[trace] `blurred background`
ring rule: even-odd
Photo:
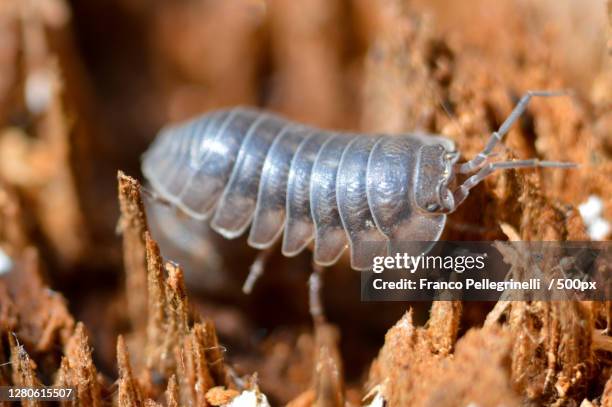
[[[601,202],[603,219],[612,219],[612,65],[609,20],[611,7],[603,0],[461,0],[54,0],[0,0],[0,177],[5,195],[12,194],[21,202],[20,233],[2,224],[3,235],[13,248],[33,244],[40,248],[46,281],[67,297],[70,311],[89,327],[98,364],[109,373],[113,369],[115,335],[129,329],[122,308],[124,304],[121,242],[116,230],[118,216],[116,176],[118,169],[141,180],[140,158],[160,127],[221,107],[249,105],[272,110],[297,121],[325,128],[394,133],[419,130],[442,134],[455,140],[465,159],[473,157],[527,89],[572,89],[572,97],[535,101],[524,118],[508,136],[506,154],[512,157],[572,161],[582,166],[576,171],[531,171],[522,179],[513,172],[485,182],[452,218],[445,238],[470,240],[508,238],[500,226],[511,225],[523,239],[589,239],[576,208],[593,195]],[[259,371],[263,388],[277,400],[288,401],[306,387],[311,376],[300,376],[310,348],[307,280],[311,271],[309,251],[291,260],[274,253],[261,280],[249,297],[239,291],[255,253],[240,239],[228,242],[170,208],[147,201],[149,221],[165,257],[184,264],[193,307],[214,320],[222,341],[230,350],[228,357],[240,371]],[[329,320],[339,326],[348,382],[359,382],[383,342],[384,334],[406,309],[406,304],[362,304],[359,300],[359,278],[343,261],[325,273],[325,307]],[[481,324],[491,304],[466,304],[461,330]],[[417,304],[415,318],[423,323],[429,304]],[[590,237],[610,239],[609,232]]]

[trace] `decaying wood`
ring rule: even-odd
[[[85,327],[82,323],[78,323],[72,336],[65,347],[65,355],[62,361],[61,366],[55,381],[55,386],[74,388],[76,393],[74,401],[69,401],[62,404],[66,407],[84,407],[86,406],[97,407],[102,405],[101,385],[98,381],[98,373],[92,359],[92,350],[88,343],[88,337],[85,331]]]
[[[432,23],[428,17],[416,15],[405,2],[396,0],[387,0],[379,3],[380,29],[377,33],[366,59],[365,70],[362,122],[362,129],[368,131],[394,133],[426,128],[434,115],[439,102],[440,94],[434,77],[435,73],[430,70],[428,60],[437,43],[442,44],[433,32]],[[450,55],[446,55],[444,64],[450,63]]]
[[[495,327],[480,330],[472,329],[457,342],[456,349],[453,359],[443,366],[442,370],[435,377],[427,376],[420,379],[430,383],[429,388],[423,396],[422,402],[414,405],[431,405],[444,406],[467,405],[476,404],[480,406],[522,406],[521,398],[514,389],[510,377],[510,369],[508,363],[512,347],[512,337],[506,328]]]
[[[314,399],[312,405],[319,407],[341,407],[345,405],[344,394],[344,377],[341,358],[338,347],[339,337],[339,333],[335,327],[326,323],[315,323],[315,368],[313,374]]]
[[[495,406],[499,405],[520,406],[519,399],[512,386],[510,367],[507,362],[512,348],[512,339],[507,329],[492,327],[481,330],[472,330],[456,343],[456,350],[452,356],[446,353],[449,349],[446,340],[442,348],[438,348],[437,336],[430,337],[428,330],[415,327],[412,321],[411,313],[407,313],[387,334],[385,343],[370,372],[370,389],[375,389],[389,405],[427,406],[431,405],[444,406],[467,405],[474,403],[484,406]],[[433,320],[429,320],[429,331]],[[451,302],[446,305],[454,308]],[[438,311],[431,313],[434,317]]]
[[[117,342],[117,362],[119,374],[118,395],[118,404],[122,407],[140,407],[144,406],[141,393],[140,387],[133,374],[128,351],[124,340],[122,336],[119,336]]]
[[[612,2],[608,0],[608,37],[590,41],[567,24],[585,25],[571,7],[599,7],[596,14],[604,18],[604,2],[566,2],[401,0],[307,0],[299,7],[289,0],[196,1],[192,2],[117,0],[108,5],[112,19],[120,12],[111,34],[124,37],[134,32],[133,46],[154,62],[136,66],[136,76],[121,76],[122,54],[88,49],[99,41],[87,18],[107,18],[90,2],[55,0],[6,0],[0,4],[0,246],[14,262],[13,272],[0,276],[0,336],[0,365],[0,385],[39,385],[39,378],[77,388],[77,399],[63,406],[117,406],[268,405],[253,382],[244,391],[231,376],[213,322],[191,314],[181,267],[163,258],[149,231],[137,181],[119,173],[119,187],[129,321],[117,343],[118,381],[115,387],[112,363],[94,367],[92,351],[101,348],[69,312],[65,299],[47,285],[63,288],[74,284],[57,277],[69,266],[84,261],[83,274],[100,271],[92,254],[91,218],[83,197],[84,161],[115,168],[116,162],[85,154],[81,148],[101,122],[86,115],[73,91],[87,86],[69,66],[69,61],[87,53],[98,89],[105,97],[124,87],[125,93],[105,104],[95,115],[116,120],[117,137],[108,142],[108,155],[121,156],[122,164],[137,166],[137,156],[161,122],[179,120],[214,107],[243,104],[267,106],[307,122],[332,127],[356,127],[377,133],[421,130],[442,134],[454,140],[465,158],[473,157],[527,89],[576,87],[576,97],[535,102],[507,136],[502,156],[579,162],[578,170],[505,171],[484,181],[449,222],[448,239],[587,240],[584,222],[574,207],[592,194],[603,199],[603,218],[612,219],[611,111],[612,59],[602,55],[612,47]],[[424,328],[416,324],[424,315],[411,310],[391,328],[370,370],[365,402],[386,402],[386,406],[517,406],[522,405],[612,407],[612,303],[498,301],[480,328],[472,328],[483,320],[467,322],[460,302],[435,302]],[[338,338],[330,324],[318,324],[313,333],[286,327],[287,336],[269,334],[246,371],[261,371],[261,389],[296,406],[337,406],[349,403],[349,393],[362,385],[358,378],[345,389]],[[59,38],[69,25],[73,6],[77,14],[80,51],[66,46]],[[253,341],[252,331],[233,327],[231,351]],[[271,311],[252,302],[245,312],[266,319]],[[275,286],[271,296],[293,295],[295,287]],[[69,289],[72,310],[78,310],[85,301]],[[551,43],[564,43],[572,63],[563,65],[564,55]],[[518,258],[512,272],[527,273],[530,265]],[[133,131],[129,148],[114,142]],[[101,285],[112,284],[112,275],[95,275]],[[120,19],[138,28],[119,32]],[[358,323],[381,316],[363,314]],[[590,35],[605,27],[588,26]],[[578,65],[586,78],[575,78]],[[107,190],[100,191],[107,201],[113,199]],[[486,19],[473,11],[487,9]],[[364,65],[358,53],[368,52]]]
[[[8,46],[3,48],[4,57],[9,59],[6,71],[9,84],[0,85],[2,94],[0,98],[0,124],[4,125],[0,133],[0,176],[27,195],[34,216],[59,260],[66,265],[72,265],[83,257],[89,247],[90,242],[73,159],[74,150],[85,153],[75,146],[82,145],[84,140],[75,141],[74,120],[68,119],[77,104],[72,94],[68,97],[65,76],[73,50],[64,42],[54,40],[55,34],[66,31],[70,13],[68,6],[62,0],[50,0],[39,2],[9,0],[0,11]],[[32,125],[30,129],[8,126],[7,115],[26,114]]]
[[[17,386],[26,387],[40,387],[41,384],[36,374],[36,364],[30,357],[22,345],[19,343],[16,335],[12,334],[9,337],[12,372],[12,383]],[[35,400],[25,400],[21,403],[26,407],[37,407],[42,406],[43,403]]]
[[[126,360],[122,364],[126,382],[126,397],[139,403],[147,396],[160,396],[162,389],[156,382],[167,382],[166,397],[168,405],[181,405],[185,403],[196,405],[206,405],[206,392],[216,386],[228,386],[229,382],[225,368],[223,354],[224,349],[219,344],[213,322],[208,319],[190,326],[191,320],[183,273],[180,266],[162,258],[157,244],[152,238],[147,228],[146,217],[139,193],[140,186],[135,180],[120,174],[120,196],[123,218],[124,244],[128,244],[127,250],[130,254],[130,263],[126,262],[126,273],[136,272],[138,276],[136,287],[142,291],[144,287],[147,292],[147,302],[144,314],[138,317],[145,320],[146,330],[133,325],[133,336],[144,335],[147,372],[140,375],[140,382],[134,380]],[[145,286],[140,280],[140,274],[145,270],[146,282]],[[137,344],[143,341],[134,340]]]
[[[179,371],[185,379],[185,385],[190,391],[189,399],[193,400],[198,405],[207,405],[206,394],[208,390],[215,386],[208,366],[209,364],[205,355],[206,350],[205,345],[202,340],[204,335],[201,325],[196,325],[193,332],[184,339],[184,346],[181,355],[181,360],[183,364],[180,367]]]
[[[152,54],[156,59],[156,77],[163,91],[163,97],[166,113],[171,120],[183,119],[201,111],[200,109],[213,103],[222,105],[243,104],[255,104],[257,99],[257,76],[262,64],[263,43],[266,14],[266,4],[244,0],[226,2],[205,1],[191,3],[178,3],[170,1],[162,1],[152,11],[149,35],[153,46]],[[224,41],[218,41],[219,36],[223,36]]]
[[[434,348],[437,352],[445,355],[450,354],[456,341],[459,329],[462,306],[461,302],[457,301],[438,301],[433,304],[427,326],[427,333]]]
[[[530,399],[539,400],[543,399],[562,400],[572,397],[581,399],[586,389],[585,385],[592,375],[593,363],[592,336],[593,329],[591,317],[579,303],[563,301],[550,303],[538,302],[531,304],[520,302],[513,303],[509,321],[511,328],[517,334],[512,355],[512,370],[515,383]]]
[[[179,389],[176,377],[176,375],[172,375],[168,381],[168,385],[165,394],[166,403],[167,407],[178,407],[180,398]]]
[[[4,183],[0,183],[0,240],[3,250],[9,255],[19,253],[25,249],[29,243],[28,231],[26,227],[23,209],[17,193],[14,189]]]
[[[296,120],[325,127],[346,126],[349,100],[344,89],[347,85],[345,77],[345,63],[342,59],[346,52],[343,48],[344,27],[341,0],[307,0],[299,3],[289,0],[274,0],[269,2],[270,28],[273,39],[273,56],[278,73],[278,88],[272,98],[272,109],[277,110]]]
[[[134,330],[145,330],[147,318],[147,270],[145,248],[145,233],[147,229],[147,222],[144,207],[140,193],[140,186],[137,181],[119,172],[118,177],[118,186],[121,215],[119,227],[123,235],[123,253],[126,281],[126,293],[140,292],[146,294],[140,295],[127,295],[128,311]]]
[[[240,394],[237,390],[231,389],[227,389],[220,386],[210,388],[206,394],[206,400],[209,405],[214,406],[221,406],[229,403],[236,397]]]
[[[0,282],[0,287],[4,281],[7,286],[8,295],[6,300],[10,299],[13,305],[8,307],[15,311],[15,316],[18,320],[17,333],[22,341],[32,347],[38,352],[46,352],[53,351],[58,346],[63,347],[72,335],[75,323],[73,318],[68,310],[65,299],[58,293],[53,291],[45,284],[41,275],[41,266],[38,252],[30,246],[15,258],[14,272],[8,273],[4,280]]]
[[[171,372],[173,367],[167,360],[171,355],[171,350],[164,346],[168,342],[164,340],[165,336],[166,320],[166,301],[165,282],[163,260],[160,253],[159,248],[148,232],[145,232],[146,263],[147,271],[148,310],[147,319],[147,341],[146,350],[147,360],[146,364],[149,369],[159,368],[163,373],[167,373]]]
[[[601,399],[601,407],[611,407],[612,405],[612,375],[608,380],[605,386]]]
[[[166,262],[165,266],[168,276],[166,283],[166,299],[168,320],[167,333],[168,341],[172,340],[176,341],[185,336],[189,330],[189,322],[188,307],[186,291],[182,269],[177,265],[170,262]]]
[[[413,323],[412,311],[408,311],[387,333],[385,337],[385,342],[377,358],[373,363],[370,372],[368,390],[378,387],[385,401],[391,405],[417,405],[415,390],[420,383],[424,383],[421,378],[429,374],[440,373],[440,365],[439,361],[442,356],[433,353],[425,335]]]

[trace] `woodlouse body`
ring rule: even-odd
[[[495,169],[560,165],[556,163],[541,163],[534,160],[489,163],[487,157],[534,94],[530,93],[523,98],[511,116],[491,138],[483,153],[467,163],[457,165],[458,155],[453,142],[441,136],[417,134],[389,135],[368,135],[326,131],[298,124],[272,114],[243,107],[210,113],[183,124],[163,129],[143,158],[143,173],[157,193],[197,220],[211,219],[211,227],[226,238],[234,238],[244,233],[250,224],[249,245],[259,249],[270,248],[283,234],[282,251],[285,256],[297,255],[314,239],[314,261],[323,267],[335,263],[348,245],[351,250],[351,265],[358,270],[371,268],[373,256],[387,255],[397,241],[436,242],[443,231],[447,217],[465,198],[469,190]],[[455,174],[479,170],[457,188]],[[428,247],[416,247],[420,253]]]

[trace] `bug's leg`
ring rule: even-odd
[[[309,279],[309,310],[315,324],[316,325],[323,323],[325,323],[325,317],[322,300],[322,276],[324,269],[320,265],[313,264],[313,271]]]
[[[260,251],[257,255],[249,270],[249,273],[243,285],[242,289],[243,293],[247,294],[251,293],[254,286],[257,281],[263,274],[268,261],[276,246],[274,245],[267,249]]]
[[[493,132],[488,141],[484,149],[475,157],[471,160],[458,165],[458,173],[468,173],[482,166],[490,156],[496,146],[500,143],[511,127],[525,111],[530,101],[534,97],[551,97],[568,95],[568,92],[564,91],[542,91],[532,90],[526,92],[522,97],[508,117],[504,121],[497,131]]]
[[[454,203],[455,207],[459,206],[467,197],[471,189],[477,185],[496,170],[501,170],[527,168],[537,168],[541,167],[554,168],[573,168],[577,166],[575,163],[565,162],[542,161],[537,159],[529,159],[525,160],[519,160],[498,162],[490,163],[481,169],[475,174],[467,179],[454,193]]]

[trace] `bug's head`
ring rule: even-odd
[[[414,186],[414,195],[417,206],[426,213],[438,214],[452,212],[455,208],[455,202],[454,195],[451,189],[451,184],[454,179],[454,166],[460,156],[457,152],[448,150],[443,146],[439,144],[422,146],[419,152],[419,163]]]

